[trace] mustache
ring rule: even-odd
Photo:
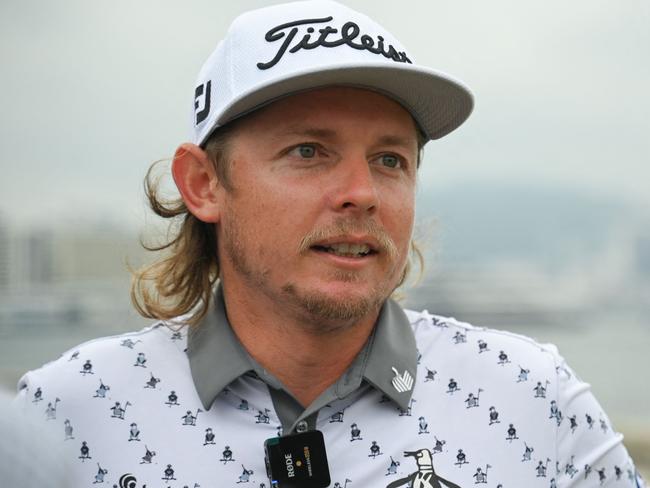
[[[348,219],[339,218],[332,224],[325,227],[315,229],[303,237],[300,243],[299,249],[300,253],[306,252],[314,245],[326,239],[335,238],[353,234],[362,234],[371,237],[376,241],[377,247],[376,251],[387,254],[389,258],[395,259],[398,253],[397,248],[393,241],[385,230],[376,222],[372,220],[358,221],[352,221]]]

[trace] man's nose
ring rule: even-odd
[[[375,177],[369,164],[365,157],[346,158],[339,166],[333,185],[332,199],[334,208],[339,211],[364,212],[373,213],[378,209],[379,203],[379,195],[377,187]]]

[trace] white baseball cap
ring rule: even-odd
[[[271,6],[242,14],[233,21],[226,35],[203,65],[197,80],[192,107],[192,142],[202,145],[213,131],[238,117],[280,98],[302,91],[325,86],[340,85],[359,87],[376,91],[392,98],[410,112],[428,139],[438,139],[460,126],[472,112],[473,96],[464,84],[441,72],[415,64],[412,56],[393,35],[365,15],[331,0],[309,0]]]

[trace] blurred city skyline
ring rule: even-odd
[[[425,257],[425,273],[419,285],[405,287],[403,306],[463,320],[479,326],[509,330],[557,344],[577,371],[590,381],[607,409],[618,422],[649,433],[650,389],[638,385],[636,372],[650,371],[650,357],[645,353],[650,340],[650,229],[646,226],[647,214],[637,214],[619,203],[552,188],[527,189],[525,199],[515,187],[495,187],[467,187],[462,195],[453,190],[419,197],[424,208],[435,208],[437,213],[418,216],[418,232]],[[86,222],[76,227],[53,222],[25,229],[0,218],[0,384],[10,387],[21,373],[51,359],[76,344],[98,336],[136,330],[153,322],[138,316],[130,304],[128,264],[136,267],[155,258],[140,247],[139,237],[149,241],[163,237],[166,229],[153,223],[140,234],[127,225]]]

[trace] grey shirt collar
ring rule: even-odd
[[[192,377],[199,397],[204,407],[208,410],[216,398],[230,383],[246,373],[255,372],[265,382],[275,389],[286,389],[275,377],[265,370],[249,355],[232,330],[228,321],[221,287],[218,287],[215,296],[214,305],[199,324],[189,330],[187,351]],[[357,389],[363,378],[404,410],[408,408],[412,393],[412,388],[400,393],[393,385],[396,370],[400,376],[407,372],[415,380],[417,364],[417,351],[414,335],[408,319],[403,310],[397,303],[389,299],[382,308],[375,328],[368,342],[350,368],[337,382],[336,389],[350,394],[349,385],[355,383]]]

